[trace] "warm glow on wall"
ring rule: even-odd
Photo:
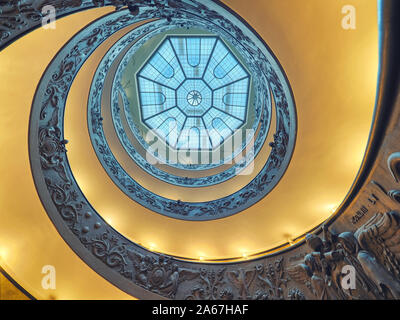
[[[327,204],[327,210],[328,208],[329,212],[333,214],[337,210],[338,206],[333,204],[329,204],[328,206]]]
[[[151,244],[150,242],[148,247],[150,251],[154,251],[157,247],[154,243],[151,242]]]
[[[3,262],[7,261],[8,255],[7,256],[8,250],[7,252],[6,248],[2,247],[0,247],[0,261],[5,261]]]

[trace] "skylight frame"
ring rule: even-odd
[[[207,148],[204,148],[204,144],[198,148],[186,148],[180,140],[182,132],[179,133],[176,141],[171,141],[168,138],[169,132],[162,130],[161,137],[167,145],[175,149],[182,150],[214,150],[222,145],[229,136],[218,133],[221,138],[219,143],[216,142],[218,136],[210,137],[211,134],[216,135],[215,130],[212,125],[214,118],[210,120],[210,115],[216,113],[220,114],[219,118],[223,121],[232,133],[232,134],[246,123],[247,119],[248,105],[250,98],[251,75],[241,61],[219,36],[211,35],[167,35],[139,70],[136,75],[140,107],[140,115],[143,123],[152,130],[157,130],[162,124],[154,128],[154,121],[149,122],[149,118],[159,117],[166,112],[170,113],[177,109],[186,116],[184,123],[179,125],[181,130],[185,129],[187,119],[191,123],[194,119],[190,118],[201,118],[201,125],[195,128],[204,130],[208,136]],[[211,106],[198,115],[188,114],[182,106],[178,102],[177,91],[189,80],[202,80],[211,91]],[[161,109],[148,117],[145,112],[142,94],[147,92],[141,90],[142,78],[153,83],[154,87],[160,88],[162,87],[170,89],[169,94],[173,89],[175,93],[174,99],[170,96],[165,98],[171,101],[175,100],[175,106]],[[163,78],[161,82],[158,76],[154,81],[143,72],[151,61],[155,65],[154,59],[159,53],[160,49],[165,50],[169,47],[169,52],[164,60],[175,67],[173,74],[169,79],[173,79],[177,74],[181,82],[177,86],[175,82],[170,84]],[[176,41],[184,42],[186,45],[189,41],[197,40],[199,44],[198,48],[194,48],[199,52],[209,52],[205,64],[201,55],[197,60],[197,67],[203,65],[201,75],[196,77],[187,77],[187,74],[193,75],[192,70],[184,68],[185,62],[180,57],[186,53],[187,63],[189,66],[188,48],[176,47]],[[223,109],[215,104],[215,91],[222,91],[226,91],[221,100],[221,105],[226,105]],[[216,59],[214,55],[216,48],[223,48],[225,53],[220,60]],[[231,88],[241,82],[246,84],[242,88],[243,92],[232,92]],[[205,75],[209,76],[210,71],[213,73],[215,82],[212,87],[205,79]],[[240,95],[241,98],[229,97],[230,101],[235,101],[232,105],[225,103],[227,95]],[[218,78],[215,77],[215,68],[220,68],[217,72],[221,76],[221,69],[225,70],[225,76]],[[205,50],[202,47],[203,42],[210,43],[210,38],[212,41],[212,46]],[[228,60],[236,62],[231,66],[225,67]],[[215,65],[214,69],[210,69],[210,63]],[[172,115],[163,116],[164,121]],[[203,119],[209,113],[208,120]],[[164,70],[168,67],[164,62]],[[182,73],[185,77],[184,81],[181,77]],[[196,68],[192,64],[191,68]],[[232,74],[236,70],[237,74]],[[171,75],[170,71],[167,75]],[[203,96],[203,92],[199,93]],[[203,132],[199,135],[202,136]]]

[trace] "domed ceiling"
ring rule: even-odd
[[[253,1],[251,7],[240,1],[213,2],[205,1],[172,2],[174,6],[154,6],[144,2],[137,6],[115,10],[109,7],[86,10],[58,20],[56,30],[37,29],[0,52],[1,91],[8,105],[1,118],[3,152],[15,154],[13,158],[2,156],[1,173],[11,187],[21,189],[25,201],[2,190],[3,211],[15,214],[1,227],[0,240],[15,252],[24,251],[37,270],[42,263],[56,265],[62,281],[68,282],[66,275],[85,279],[78,286],[81,297],[175,297],[175,292],[165,289],[162,277],[145,283],[130,274],[147,253],[168,255],[180,263],[243,261],[261,256],[290,245],[333,214],[350,189],[361,163],[368,137],[372,117],[377,68],[377,26],[361,19],[356,31],[348,32],[340,28],[340,7],[337,3],[322,4],[316,0],[304,11],[302,1]],[[6,257],[12,273],[34,296],[47,296],[37,283],[41,275],[27,270],[12,257]],[[375,19],[377,6],[358,1],[363,16]],[[65,284],[55,294],[66,299],[76,292],[75,286]],[[7,133],[11,123],[21,123],[12,135]],[[23,57],[27,46],[36,64]],[[32,223],[22,226],[18,222],[26,219]],[[143,296],[140,287],[151,292]]]
[[[248,73],[222,41],[215,37],[183,36],[181,37],[169,37],[164,40],[142,68],[137,75],[139,91],[142,120],[149,128],[157,131],[170,147],[180,149],[195,150],[199,149],[204,150],[213,149],[217,147],[245,122],[250,82]]]

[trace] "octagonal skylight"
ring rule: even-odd
[[[250,80],[249,74],[238,59],[219,37],[213,36],[167,36],[138,72],[137,77],[141,115],[142,120],[149,128],[153,130],[172,147],[176,149],[195,149],[208,150],[215,149],[243,125],[246,119]]]

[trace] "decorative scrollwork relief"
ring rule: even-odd
[[[92,2],[87,0],[57,0],[53,1],[43,0],[2,0],[0,3],[0,48],[8,44],[21,34],[31,29],[41,25],[41,20],[43,17],[42,8],[47,5],[52,5],[56,10],[58,15],[61,16],[67,13],[76,11],[83,7],[88,7],[92,6]]]
[[[347,299],[400,299],[399,255],[400,243],[399,230],[400,214],[394,211],[382,214],[376,214],[368,221],[354,232],[343,232],[339,234],[334,234],[324,227],[324,237],[319,237],[311,234],[306,236],[306,243],[312,251],[305,256],[304,262],[288,268],[291,279],[308,287],[316,299],[326,300]],[[342,269],[346,264],[354,267],[356,271],[356,289],[344,289],[341,283],[343,276]]]

